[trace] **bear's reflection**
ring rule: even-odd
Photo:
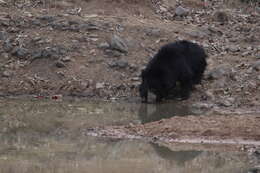
[[[194,114],[189,108],[188,106],[177,104],[174,102],[167,102],[169,103],[155,104],[141,104],[140,108],[139,109],[138,115],[140,119],[142,124],[150,122],[157,121],[163,119],[170,118],[174,116],[182,116]]]

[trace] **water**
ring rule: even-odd
[[[170,103],[158,105],[141,105],[138,103],[121,103],[91,102],[75,100],[67,101],[31,100],[18,99],[14,100],[6,99],[0,101],[0,173],[69,173],[73,172],[96,173],[131,173],[144,173],[149,172],[154,173],[163,172],[190,173],[245,173],[252,166],[251,159],[247,153],[230,150],[226,148],[217,150],[200,147],[187,147],[183,144],[177,147],[169,148],[165,146],[151,143],[140,140],[125,140],[102,138],[87,136],[81,133],[81,129],[98,126],[127,124],[132,123],[143,123],[166,118],[172,115],[184,115],[192,113],[189,108],[175,105]]]

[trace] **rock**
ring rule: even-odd
[[[189,12],[189,10],[180,6],[178,6],[175,10],[175,15],[180,16],[187,16]]]
[[[1,54],[2,58],[7,59],[9,58],[9,54],[7,53],[3,53]]]
[[[109,66],[112,68],[116,67],[121,68],[125,68],[129,65],[127,61],[121,60],[117,60],[119,61],[116,61],[109,63]]]
[[[224,100],[220,102],[219,105],[222,106],[228,107],[232,106],[232,103],[231,102],[227,100]]]
[[[210,109],[214,108],[214,105],[209,103],[195,103],[191,105],[190,110],[192,113],[197,114],[204,114],[205,111]]]
[[[12,52],[11,54],[20,58],[24,58],[25,57],[29,54],[28,50],[24,48],[16,47]]]
[[[100,43],[98,46],[98,48],[103,49],[107,49],[111,46],[106,42],[102,42],[104,43]]]
[[[186,33],[190,36],[196,38],[203,38],[207,37],[207,33],[206,32],[196,31],[192,31],[188,33]]]
[[[68,56],[65,57],[60,60],[63,62],[70,62],[71,60],[72,59]]]
[[[150,28],[145,31],[145,32],[147,36],[150,36],[159,37],[160,35],[161,30],[158,28]]]
[[[140,78],[138,77],[134,77],[130,79],[133,81],[140,81]]]
[[[32,21],[32,25],[39,26],[41,26],[41,21],[38,19],[36,19]]]
[[[120,24],[117,24],[115,28],[117,30],[115,31],[121,32],[125,30],[125,27]]]
[[[128,62],[123,60],[119,60],[118,62],[117,60],[117,66],[120,68],[126,68],[128,66]]]
[[[126,43],[122,38],[117,35],[113,35],[110,42],[110,48],[113,49],[117,50],[121,52],[126,53],[128,52],[128,47]]]
[[[167,12],[168,11],[167,8],[163,7],[164,6],[159,6],[160,11],[163,13]]]
[[[96,83],[96,87],[94,88],[98,89],[101,89],[105,87],[105,86],[104,82],[100,83]]]
[[[254,49],[250,46],[246,48],[248,49],[246,50],[250,50],[249,51]]]
[[[36,59],[43,57],[42,56],[42,51],[41,50],[37,50],[31,53],[31,55],[33,60]]]
[[[193,105],[192,103],[192,108],[201,109],[209,109],[214,107],[214,105],[213,104],[203,103],[194,103]]]
[[[80,31],[80,27],[77,25],[70,25],[68,26],[67,26],[66,30],[74,31],[75,32],[79,32]]]
[[[206,78],[209,79],[219,79],[223,77],[224,76],[231,76],[233,73],[233,69],[229,68],[231,67],[225,66],[221,66],[217,67],[212,70],[207,74],[206,73]]]
[[[97,25],[93,23],[84,23],[86,24],[81,24],[79,25],[79,29],[90,31],[96,30],[100,30],[101,28]]]
[[[167,7],[174,8],[175,7],[177,2],[174,0],[162,0],[162,3],[165,4],[163,5]]]
[[[72,9],[70,8],[66,10],[67,13],[71,15],[80,15],[81,9],[82,8],[76,8]]]
[[[13,47],[9,40],[5,40],[7,41],[4,41],[3,46],[4,51],[9,52],[13,49]]]
[[[7,40],[8,36],[7,32],[3,31],[0,31],[0,40]]]
[[[255,70],[260,71],[260,60],[257,61],[252,64],[252,68]]]
[[[3,0],[0,0],[0,4],[3,5],[3,4],[7,4],[8,3]]]
[[[215,97],[213,93],[209,91],[206,91],[205,94],[205,100],[215,100]]]
[[[55,64],[56,67],[60,68],[64,68],[65,66],[65,64],[63,62],[59,61],[58,60]]]
[[[105,53],[108,57],[121,57],[122,55],[120,52],[107,49],[104,51]]]
[[[227,79],[223,77],[224,78],[221,78],[217,80],[216,79],[212,85],[216,88],[221,89],[227,86],[228,84],[228,80]]]
[[[221,23],[222,24],[227,23],[229,19],[229,18],[226,12],[222,11],[216,11],[213,15],[213,20]]]
[[[46,15],[47,16],[43,16],[37,17],[37,19],[49,22],[49,23],[55,21],[55,17],[54,16],[50,16]]]
[[[240,51],[240,48],[238,46],[234,45],[231,45],[227,47],[226,50],[227,50],[234,53]]]
[[[243,57],[250,55],[250,52],[248,51],[244,52],[241,54]]]
[[[212,26],[209,26],[203,30],[210,33],[207,34],[215,34],[221,36],[223,35],[223,31],[222,30]],[[233,38],[234,37],[230,38],[233,39]]]
[[[4,71],[2,74],[2,76],[7,78],[13,75],[12,74],[10,71]]]
[[[44,43],[43,39],[44,40],[42,37],[34,37],[32,40],[33,42],[38,43]]]

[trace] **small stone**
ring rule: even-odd
[[[7,78],[11,76],[13,74],[9,71],[4,71],[2,74],[2,76]]]
[[[102,83],[96,83],[96,89],[100,89],[104,88],[105,85],[103,81]]]
[[[98,38],[89,38],[89,40],[94,42],[98,41]]]
[[[98,46],[98,48],[103,49],[107,49],[111,46],[106,42],[102,42],[104,43],[100,43]]]
[[[59,61],[58,60],[55,64],[56,67],[60,68],[64,68],[65,66],[65,64],[63,62]]]
[[[246,48],[248,49],[246,50],[250,50],[249,51],[254,49],[250,46]]]
[[[0,31],[0,40],[7,40],[8,36],[7,32],[3,31]]]
[[[83,24],[79,25],[79,29],[90,31],[96,30],[100,30],[101,28],[95,24],[91,23],[85,23],[87,24]]]
[[[128,52],[128,47],[126,43],[122,38],[117,35],[113,35],[110,42],[110,48],[117,50],[121,52],[126,53]]]
[[[128,66],[128,62],[123,60],[120,60],[116,63],[119,68],[126,68]]]
[[[227,50],[234,53],[240,51],[240,48],[238,46],[234,45],[230,45],[230,46],[226,48]]]
[[[55,19],[55,17],[53,16],[46,16],[48,15],[44,16],[37,17],[38,19],[49,22],[53,22]]]
[[[0,0],[0,4],[3,5],[3,4],[7,4],[8,3],[3,0]]]
[[[110,57],[121,57],[122,56],[122,52],[121,54],[120,52],[107,49],[104,51],[107,56]]]
[[[9,58],[9,54],[7,53],[2,53],[2,57],[5,59],[8,59]]]
[[[97,50],[93,49],[89,51],[90,54],[95,56],[96,55],[96,51]]]
[[[216,11],[213,15],[214,20],[223,24],[227,22],[228,22],[229,17],[228,16],[226,12],[222,11]]]
[[[133,81],[139,81],[141,79],[138,77],[134,77],[130,79]]]
[[[35,37],[31,40],[34,42],[38,42],[43,40],[43,38],[41,37]]]
[[[159,7],[159,8],[161,12],[167,12],[168,11],[167,8],[166,8],[162,6]]]
[[[227,100],[222,100],[224,101],[220,102],[220,105],[223,106],[228,107],[232,106],[232,103],[231,102]]]
[[[71,60],[72,59],[68,56],[65,57],[60,60],[63,62],[70,62]]]
[[[50,57],[54,56],[54,53],[50,47],[46,47],[45,49],[41,50],[41,55],[39,56],[44,57]]]
[[[16,47],[12,52],[11,54],[20,58],[24,58],[25,57],[29,54],[28,50],[24,48]]]
[[[257,61],[252,64],[253,69],[259,71],[260,71],[260,60]]]
[[[187,34],[191,36],[191,37],[198,38],[205,38],[207,35],[207,33],[199,31],[192,31]]]
[[[32,21],[32,25],[40,26],[41,25],[41,21],[37,19],[36,19]]]
[[[189,12],[189,10],[180,6],[178,6],[175,10],[175,15],[180,16],[187,16]]]
[[[227,66],[221,66],[217,67],[210,71],[206,76],[208,79],[219,79],[223,77],[224,76],[230,76],[233,72],[231,68]]]
[[[205,94],[206,100],[209,100],[207,99],[211,100],[215,100],[215,97],[213,93],[209,91],[206,91]]]
[[[32,52],[31,55],[33,60],[36,59],[43,57],[42,56],[42,51],[37,50],[37,51]]]
[[[201,109],[209,109],[213,107],[214,105],[213,104],[203,103],[194,103],[193,105],[192,103],[192,108]]]
[[[5,40],[7,41],[4,41],[3,45],[3,49],[7,52],[10,52],[13,48],[13,47],[9,40]]]
[[[150,36],[159,37],[160,35],[161,30],[157,28],[151,28],[149,29],[148,29],[145,31],[147,36]]]
[[[247,56],[251,53],[248,51],[244,52],[242,54],[243,58],[245,56]]]
[[[229,41],[232,42],[238,42],[240,40],[237,38],[230,38]]]

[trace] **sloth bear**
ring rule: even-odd
[[[195,43],[189,41],[183,40],[164,45],[151,60],[141,74],[142,82],[139,88],[140,95],[143,102],[147,102],[148,94],[148,90],[156,95],[156,102],[160,102],[162,99],[168,97],[172,90],[176,90],[177,83],[179,84],[180,92],[180,97],[183,99],[188,99],[191,91],[194,85],[200,83],[207,65],[206,59],[207,55],[202,47]]]

